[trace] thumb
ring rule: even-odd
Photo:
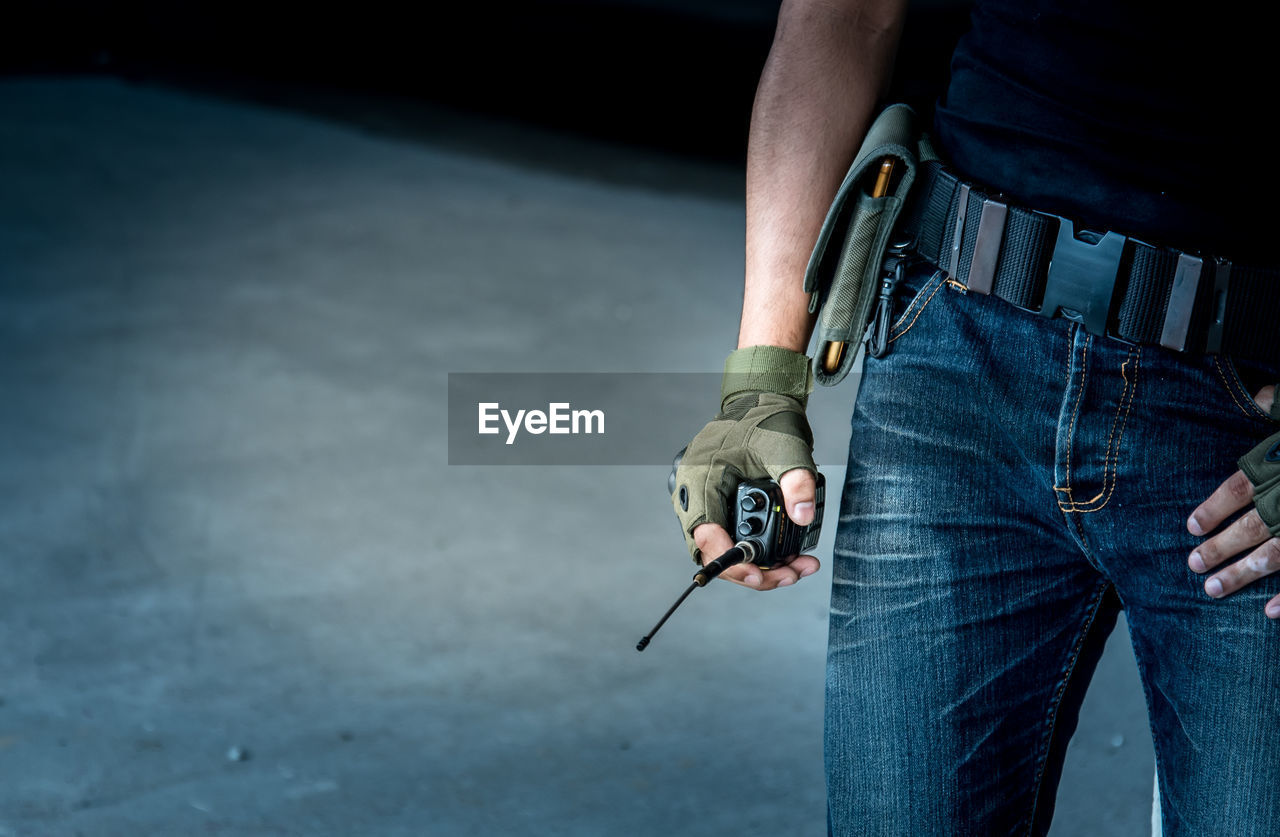
[[[816,481],[812,471],[804,468],[795,468],[782,474],[779,483],[782,489],[788,516],[799,525],[807,525],[814,519],[815,510]]]

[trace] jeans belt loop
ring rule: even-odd
[[[1211,312],[1211,319],[1207,332],[1205,351],[1210,354],[1217,354],[1221,353],[1223,338],[1232,264],[1229,260],[1217,259],[1214,264],[1214,288]]]
[[[1160,345],[1176,351],[1186,351],[1191,321],[1198,290],[1204,272],[1205,260],[1187,253],[1179,255],[1160,339]]]
[[[948,277],[955,281],[963,283],[959,275],[959,267],[961,252],[963,244],[970,187],[968,183],[960,183],[956,218],[955,220],[948,272]]]
[[[991,294],[994,286],[995,275],[1004,234],[1008,212],[1008,205],[990,197],[983,200],[978,223],[978,231],[968,273],[966,284],[969,291],[985,295]]]

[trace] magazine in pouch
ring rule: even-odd
[[[908,105],[898,104],[886,108],[873,122],[829,209],[805,270],[804,289],[810,296],[810,311],[820,311],[816,325],[817,347],[812,363],[815,382],[830,387],[844,379],[851,368],[871,317],[871,311],[879,290],[879,274],[892,232],[921,163],[935,158],[927,139],[919,129],[915,112]],[[873,197],[874,185],[887,157],[894,163],[882,196]],[[840,352],[828,352],[832,344],[839,344]],[[827,359],[837,357],[834,366]]]

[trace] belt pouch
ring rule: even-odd
[[[888,106],[873,122],[828,211],[806,269],[803,288],[810,294],[810,311],[820,310],[816,328],[818,347],[812,362],[815,382],[832,387],[846,377],[857,354],[855,345],[863,339],[879,289],[879,275],[891,234],[921,163],[935,158],[924,135],[918,130],[915,112],[905,104]],[[894,170],[887,194],[873,198],[868,190],[886,157],[894,159]],[[836,369],[828,371],[824,368],[824,348],[829,341],[848,344]]]

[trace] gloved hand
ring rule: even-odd
[[[1228,564],[1208,577],[1204,583],[1205,592],[1215,598],[1227,596],[1260,579],[1280,571],[1280,433],[1275,433],[1238,460],[1239,470],[1218,487],[1211,497],[1194,511],[1187,522],[1188,530],[1194,535],[1208,536],[1231,516],[1250,504],[1254,506],[1228,526],[1199,545],[1187,560],[1193,572],[1206,573],[1235,558],[1246,550],[1252,550],[1242,559]],[[1266,386],[1254,398],[1262,409],[1269,410],[1273,419],[1280,422],[1280,398],[1275,397],[1280,387]],[[1272,619],[1280,619],[1280,594],[1269,600],[1265,608],[1266,615]]]
[[[812,384],[809,359],[803,354],[772,346],[750,346],[731,353],[725,364],[720,413],[691,440],[677,469],[672,501],[691,555],[698,564],[711,560],[734,544],[726,529],[737,484],[742,480],[767,477],[780,481],[789,517],[803,526],[813,519],[815,489],[812,434],[804,410]],[[804,555],[789,566],[767,571],[748,563],[728,569],[722,577],[762,590],[786,585],[817,570],[818,561]]]
[[[1280,432],[1267,439],[1238,460],[1238,465],[1254,487],[1254,504],[1259,515],[1272,537],[1280,537]]]

